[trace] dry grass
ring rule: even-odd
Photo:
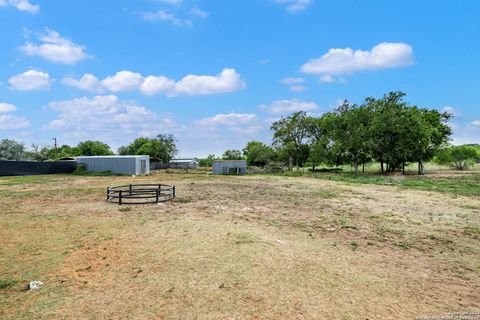
[[[420,315],[440,315],[450,311],[480,310],[480,198],[378,185],[359,185],[308,178],[293,178],[269,176],[227,177],[196,175],[163,174],[149,177],[85,177],[63,176],[0,179],[0,280],[9,285],[0,286],[0,318],[7,319],[341,319],[410,319]],[[177,185],[177,199],[162,205],[120,207],[105,202],[104,194],[106,186],[133,181],[171,183]],[[23,291],[25,284],[32,280],[42,280],[46,285],[37,291]]]

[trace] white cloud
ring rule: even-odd
[[[305,91],[306,89],[307,88],[303,85],[302,84],[306,81],[302,78],[296,77],[287,77],[280,80],[280,83],[291,87],[288,88],[292,91],[297,92]]]
[[[113,92],[130,91],[138,89],[142,84],[144,80],[143,76],[141,74],[129,71],[119,71],[115,75],[107,77],[102,81],[102,86],[106,89]]]
[[[79,80],[73,79],[75,78],[65,77],[61,82],[62,84],[66,84],[80,89],[89,91],[94,92],[102,92],[105,90],[104,89],[99,81],[94,75],[90,74],[84,74]]]
[[[139,89],[144,93],[148,95],[153,95],[159,93],[164,93],[169,94],[175,91],[175,87],[176,85],[175,81],[163,76],[147,76],[144,80]]]
[[[193,7],[190,11],[191,14],[197,17],[204,18],[208,17],[209,13],[202,10],[198,7]]]
[[[228,114],[218,114],[212,117],[204,118],[200,120],[197,120],[197,124],[206,125],[227,125],[232,126],[240,124],[250,123],[253,121],[257,120],[257,116],[254,114],[246,114],[230,113]]]
[[[210,76],[188,75],[177,82],[164,76],[152,76],[144,77],[140,74],[129,71],[121,71],[100,81],[94,76],[90,74],[86,74],[78,80],[69,77],[63,78],[62,83],[93,92],[100,92],[107,91],[116,92],[138,90],[148,95],[153,95],[158,93],[162,93],[168,96],[187,95],[207,95],[238,91],[245,88],[245,84],[240,75],[233,69],[225,68],[221,73],[215,76]]]
[[[23,117],[16,116],[12,115],[0,115],[0,130],[25,129],[24,128],[30,127],[30,123],[28,120]]]
[[[129,140],[139,136],[152,136],[164,132],[175,133],[185,129],[167,115],[160,115],[134,103],[121,101],[114,95],[95,96],[91,99],[84,97],[71,100],[59,101],[54,101],[49,103],[49,108],[59,112],[58,118],[50,122],[47,127],[48,129],[63,130],[67,136],[84,139],[87,138],[104,139],[107,141],[125,145]]]
[[[290,87],[290,91],[297,92],[301,92],[306,90],[307,88],[305,86],[301,85],[295,85]]]
[[[206,95],[218,93],[234,92],[245,88],[245,84],[238,73],[233,69],[226,68],[219,74],[215,76],[208,76],[188,75],[176,83],[175,94],[198,95]]]
[[[296,77],[287,77],[282,79],[281,78],[280,83],[281,83],[285,85],[289,85],[298,84],[304,83],[306,81],[302,78]]]
[[[27,0],[0,0],[0,7],[3,6],[12,6],[21,11],[25,11],[30,13],[33,14],[37,13],[39,10],[39,5],[36,5],[32,4]]]
[[[9,82],[11,89],[21,91],[44,90],[49,89],[50,85],[52,81],[48,73],[43,72],[31,69],[23,73],[14,76],[9,79]]]
[[[242,136],[245,135],[254,135],[260,132],[261,130],[267,128],[264,124],[255,114],[235,113],[230,113],[226,114],[218,114],[214,116],[201,119],[194,121],[194,126],[198,127],[197,132],[208,135],[204,138],[223,140],[222,135],[218,133],[226,130]]]
[[[457,111],[453,107],[449,106],[445,106],[441,111],[441,112],[445,112],[452,115],[457,115]]]
[[[309,111],[314,110],[320,108],[317,104],[313,102],[306,102],[296,99],[290,100],[281,100],[275,101],[268,105],[266,104],[262,104],[258,107],[261,109],[269,112],[278,114],[283,113],[291,113],[301,111]]]
[[[36,44],[28,42],[19,49],[27,56],[39,56],[46,60],[57,63],[68,64],[73,64],[78,61],[86,59],[89,57],[85,51],[85,46],[79,45],[74,43],[70,40],[61,37],[59,33],[53,30],[47,29],[46,34],[40,35],[39,39],[42,44]]]
[[[187,19],[182,19],[178,18],[174,13],[168,12],[164,10],[157,10],[159,11],[151,12],[151,11],[143,13],[143,19],[146,21],[160,21],[167,22],[171,23],[176,26],[191,26],[191,21]]]
[[[12,112],[16,110],[16,107],[14,105],[7,103],[0,103],[0,113],[5,113]]]
[[[472,125],[478,127],[480,127],[480,120],[476,120],[472,122]]]
[[[326,74],[325,74],[320,77],[320,82],[323,83],[332,83],[336,81],[336,79],[330,75]]]
[[[377,70],[389,68],[394,68],[406,66],[413,64],[414,60],[413,55],[413,50],[410,45],[403,43],[388,43],[384,42],[377,45],[369,51],[357,50],[352,50],[351,48],[335,49],[331,49],[324,55],[317,59],[312,59],[306,63],[301,68],[301,72],[310,74],[329,75],[327,76],[350,74],[357,72],[369,70]],[[330,80],[333,78],[324,78],[324,80]]]
[[[287,11],[291,13],[295,13],[303,10],[307,8],[312,2],[312,0],[274,0],[274,2],[281,4],[285,4],[286,6]]]

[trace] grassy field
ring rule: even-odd
[[[272,176],[215,176],[196,174],[156,174],[146,177],[99,177],[62,175],[0,178],[0,319],[413,319],[419,315],[440,316],[449,312],[480,310],[480,174],[476,172],[455,173],[443,171],[423,177],[367,175],[355,180],[350,174],[318,174],[300,177]],[[177,185],[177,199],[160,205],[120,206],[105,202],[105,188],[111,184],[160,182]],[[32,280],[44,281],[44,287],[27,292],[24,287]]]

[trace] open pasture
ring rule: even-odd
[[[411,319],[424,315],[443,315],[449,312],[480,310],[480,217],[479,174],[470,172],[460,176],[443,173],[437,177],[392,177],[384,184],[376,178],[353,181],[349,178],[264,176],[227,176],[160,174],[144,177],[98,177],[62,175],[0,178],[0,318],[5,319],[378,319]],[[129,183],[160,183],[176,185],[177,199],[158,205],[120,206],[104,201],[107,186]],[[25,291],[26,284],[33,280],[43,281],[44,286],[37,290]],[[438,188],[429,188],[432,180],[438,179]]]

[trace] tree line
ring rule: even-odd
[[[422,108],[409,104],[404,100],[405,94],[401,92],[391,92],[378,99],[369,97],[359,104],[355,104],[345,101],[338,107],[317,117],[312,116],[303,111],[297,112],[274,122],[271,126],[273,133],[273,139],[271,147],[259,141],[248,142],[242,153],[250,166],[263,166],[277,162],[284,164],[291,170],[295,166],[300,167],[308,164],[314,168],[321,164],[329,166],[352,165],[357,176],[360,167],[364,168],[365,163],[379,162],[381,173],[403,170],[408,163],[418,163],[418,174],[424,174],[424,163],[434,160],[439,163],[451,165],[462,170],[478,160],[480,156],[475,146],[462,146],[450,147],[449,143],[452,131],[448,123],[453,115],[433,109]],[[239,155],[240,151],[227,150],[231,154]]]
[[[90,140],[81,142],[76,146],[62,145],[56,148],[49,146],[41,146],[34,143],[28,151],[24,144],[11,139],[4,139],[0,141],[0,160],[20,160],[47,161],[79,156],[90,156],[113,155],[114,153],[111,148],[107,144],[100,141],[94,141]],[[121,155],[148,155],[162,162],[169,162],[176,154],[177,150],[174,136],[169,134],[161,134],[153,138],[148,138],[142,137],[136,139],[127,146],[123,146],[118,149],[117,153]]]

